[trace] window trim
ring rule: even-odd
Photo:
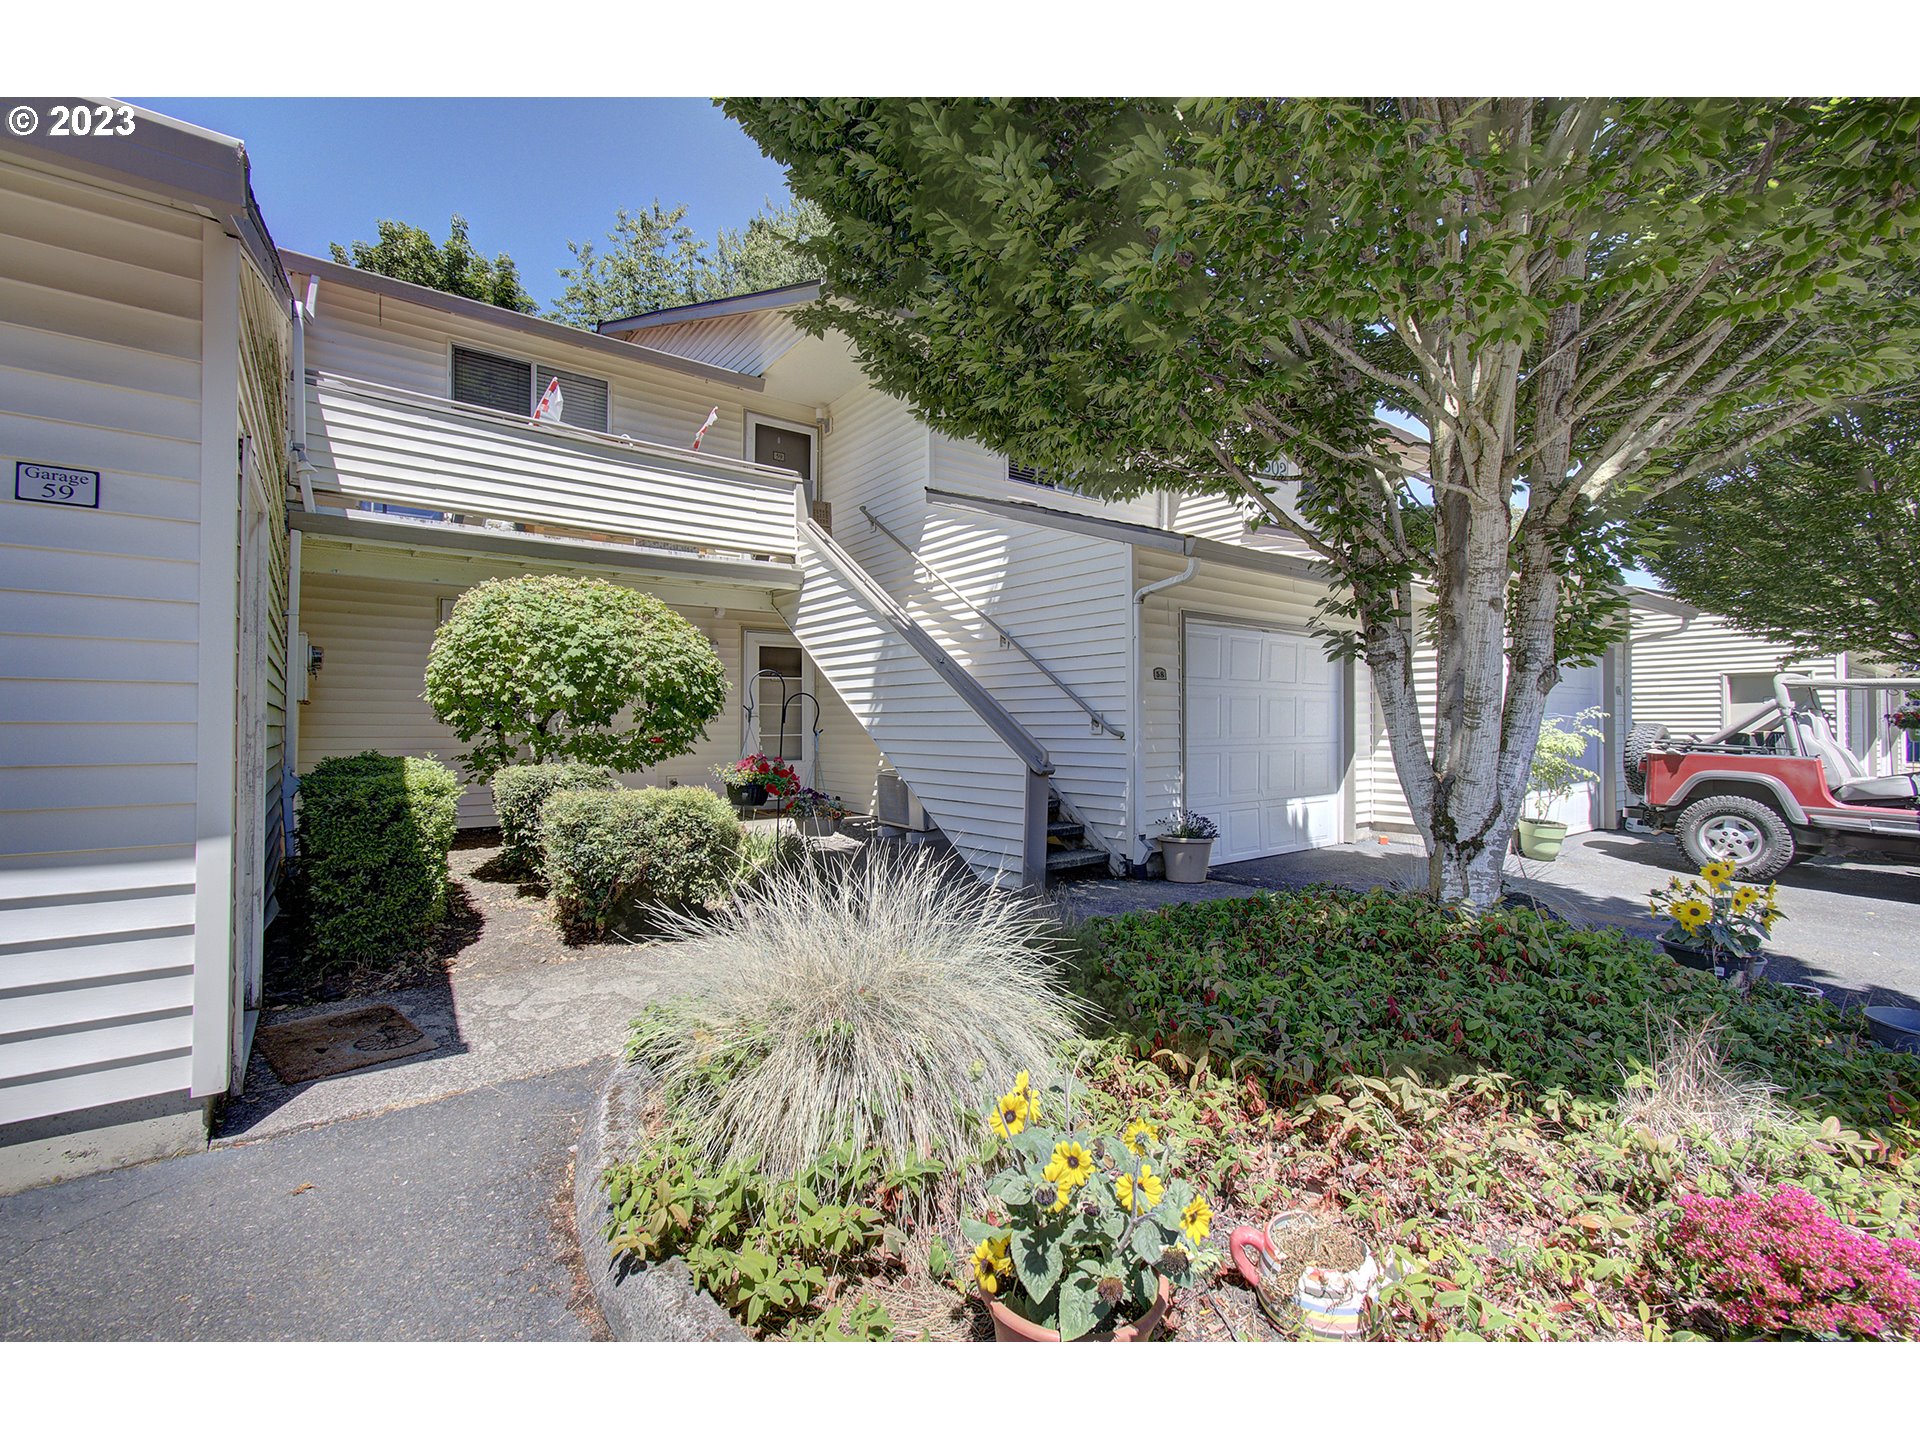
[[[611,377],[592,374],[549,363],[529,355],[449,337],[445,357],[446,393],[451,401],[500,414],[515,414],[459,399],[455,392],[456,352],[461,350],[509,363],[526,365],[529,372],[527,408],[516,417],[526,419],[531,417],[540,400],[539,372],[543,368],[603,384],[607,392],[607,428],[603,430],[582,426],[574,426],[590,434],[612,434],[613,402]],[[569,423],[563,415],[561,424]]]

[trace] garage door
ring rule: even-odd
[[[1187,806],[1213,818],[1222,831],[1212,853],[1216,862],[1243,860],[1338,842],[1341,812],[1341,668],[1326,657],[1318,642],[1303,634],[1190,620],[1186,629],[1185,704],[1185,759]]]
[[[1572,718],[1588,708],[1602,705],[1602,673],[1599,664],[1563,671],[1561,680],[1548,695],[1546,717]],[[1585,833],[1600,824],[1600,799],[1597,785],[1589,782],[1574,787],[1569,796],[1555,806],[1550,818],[1568,824],[1570,834]],[[1598,775],[1603,763],[1602,741],[1593,740],[1578,763]]]

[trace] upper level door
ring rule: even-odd
[[[818,499],[815,463],[817,448],[817,432],[811,427],[779,422],[749,413],[746,418],[749,458],[755,463],[773,468],[789,470],[802,477],[808,502]]]
[[[743,653],[744,677],[752,697],[752,715],[744,724],[743,751],[782,758],[793,766],[803,785],[814,785],[817,712],[811,685],[811,670],[798,643],[788,633],[769,631],[748,631],[744,638]]]

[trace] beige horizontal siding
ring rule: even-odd
[[[200,635],[212,627],[199,612],[202,221],[155,204],[9,163],[0,163],[0,537],[0,1124],[188,1088],[195,928],[196,771]],[[23,460],[101,471],[99,510],[25,503],[13,497],[14,463]]]

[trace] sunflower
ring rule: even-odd
[[[1046,1179],[1068,1189],[1082,1185],[1093,1173],[1093,1159],[1082,1145],[1072,1140],[1058,1143],[1042,1173]]]
[[[1188,1239],[1197,1246],[1205,1240],[1210,1232],[1213,1213],[1207,1199],[1197,1193],[1181,1213],[1181,1227]]]
[[[1116,1179],[1114,1186],[1116,1197],[1120,1205],[1130,1213],[1146,1213],[1157,1206],[1163,1195],[1164,1181],[1152,1173],[1151,1165],[1142,1164],[1137,1176],[1123,1175]],[[1135,1204],[1136,1191],[1140,1202],[1137,1211]]]
[[[1751,886],[1743,885],[1736,889],[1731,898],[1731,910],[1737,914],[1745,912],[1760,899],[1760,892]]]
[[[1141,1119],[1134,1119],[1125,1129],[1122,1135],[1123,1142],[1131,1153],[1137,1156],[1145,1154],[1147,1150],[1158,1143],[1158,1133],[1154,1127]]]
[[[998,1098],[996,1113],[988,1121],[994,1133],[1004,1139],[1010,1139],[1022,1132],[1031,1116],[1031,1105],[1025,1094],[1017,1089]]]
[[[1025,1123],[1031,1125],[1038,1124],[1041,1117],[1040,1100],[1037,1089],[1033,1086],[1028,1070],[1022,1070],[1016,1075],[1009,1094],[1023,1098],[1026,1104]]]
[[[1064,1212],[1072,1202],[1076,1187],[1075,1182],[1061,1181],[1057,1183],[1055,1199],[1049,1207],[1050,1213],[1057,1214]]]
[[[986,1239],[978,1245],[972,1255],[972,1265],[974,1276],[981,1290],[989,1295],[997,1293],[1002,1279],[1011,1274],[1012,1267],[1009,1238]]]
[[[1682,898],[1673,902],[1669,909],[1670,916],[1690,935],[1696,933],[1711,917],[1711,907],[1703,901],[1692,898]]]
[[[1732,861],[1716,860],[1702,867],[1701,876],[1709,885],[1717,889],[1726,885],[1732,880],[1737,867]]]

